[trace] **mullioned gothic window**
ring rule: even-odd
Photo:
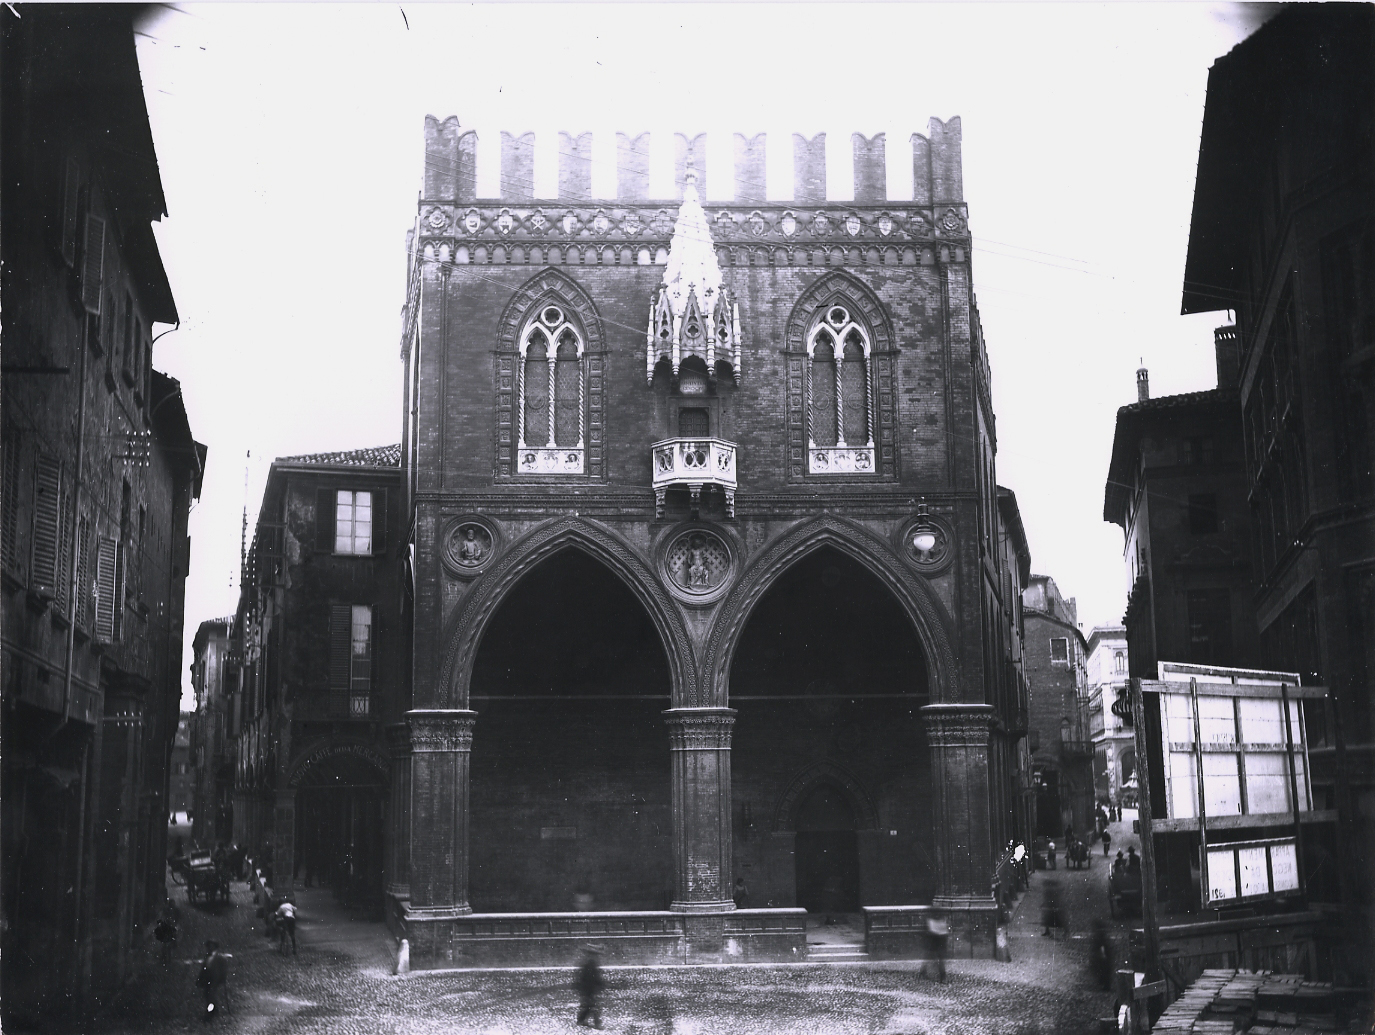
[[[585,381],[583,367],[585,346],[583,335],[561,306],[545,305],[526,323],[518,339],[518,361],[517,469],[520,473],[543,474],[580,474],[585,471],[584,410]]]
[[[808,474],[868,474],[875,470],[872,404],[871,343],[868,331],[846,306],[832,304],[817,315],[807,336]]]

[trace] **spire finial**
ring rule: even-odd
[[[686,164],[684,176],[684,180],[686,184],[695,185],[697,181],[697,175],[695,167],[695,156],[690,150],[686,156]]]

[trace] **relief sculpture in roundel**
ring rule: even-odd
[[[706,595],[720,589],[729,575],[731,564],[731,554],[725,543],[713,533],[702,530],[692,530],[677,537],[667,550],[666,561],[669,577],[680,591],[694,595]]]
[[[458,569],[475,570],[483,566],[490,557],[492,550],[491,534],[484,526],[471,522],[456,525],[450,533],[446,545],[447,560]]]

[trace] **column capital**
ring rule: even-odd
[[[731,733],[736,713],[732,708],[677,708],[662,711],[669,729],[672,751],[702,750],[726,750],[730,749]]]
[[[987,745],[995,718],[995,710],[990,704],[935,704],[921,707],[920,712],[926,724],[930,743],[935,746],[964,746]]]
[[[387,725],[384,730],[389,755],[394,759],[404,758],[410,754],[411,748],[411,729],[407,722],[400,722]]]
[[[406,713],[410,734],[409,739],[412,753],[440,752],[467,752],[471,749],[473,725],[477,715],[475,711],[463,709],[435,709],[431,710],[413,710]]]

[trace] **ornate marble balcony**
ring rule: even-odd
[[[716,486],[725,493],[727,515],[733,517],[734,496],[737,486],[735,443],[715,438],[672,438],[653,443],[653,485],[658,516],[662,518],[667,488],[682,486],[689,488],[694,508],[699,504],[703,486]]]

